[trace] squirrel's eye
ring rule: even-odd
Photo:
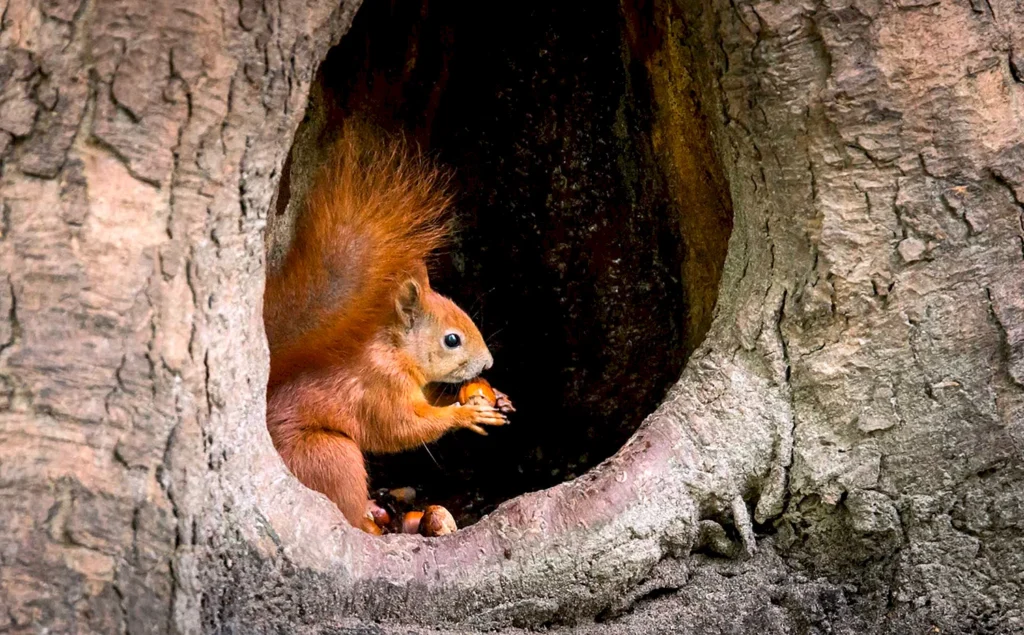
[[[459,335],[455,333],[450,333],[444,336],[444,344],[447,348],[452,349],[457,348],[461,343],[461,339]]]

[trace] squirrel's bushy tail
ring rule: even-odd
[[[412,276],[426,284],[425,258],[442,243],[445,236],[443,217],[450,200],[444,189],[445,178],[422,157],[413,154],[402,140],[384,141],[366,124],[349,122],[308,192],[305,208],[299,216],[290,248],[280,269],[268,278],[264,302],[264,320],[271,354],[271,387],[305,370],[340,364],[362,349],[377,329],[393,320],[398,285]]]

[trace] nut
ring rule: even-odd
[[[453,516],[447,509],[442,506],[436,505],[430,505],[424,511],[419,526],[419,533],[424,536],[431,537],[443,536],[454,532],[458,529]]]
[[[403,517],[402,522],[401,533],[408,534],[415,534],[419,532],[421,521],[424,515],[424,512],[418,511],[409,511]]]
[[[368,503],[368,512],[376,525],[382,528],[386,528],[390,524],[391,520],[390,515],[386,509],[378,505],[375,500],[370,500]]]
[[[381,527],[374,521],[369,512],[367,514],[360,524],[360,528],[372,535],[381,536],[384,532],[382,527]]]
[[[462,385],[459,391],[458,398],[459,403],[464,405],[473,401],[483,400],[488,404],[492,406],[496,405],[497,397],[489,382],[481,377],[478,377]]]

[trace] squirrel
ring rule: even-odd
[[[279,268],[268,276],[264,299],[264,322],[270,353],[267,423],[273,443],[289,469],[304,485],[329,497],[352,525],[370,533],[381,533],[368,513],[368,482],[363,453],[393,453],[434,441],[450,430],[464,428],[486,435],[481,427],[507,424],[506,416],[490,405],[446,403],[435,398],[438,384],[456,384],[472,379],[493,365],[493,358],[477,326],[460,307],[430,288],[426,259],[447,237],[443,219],[450,202],[441,173],[399,139],[386,142],[365,124],[346,123],[340,140],[312,183],[289,250]]]

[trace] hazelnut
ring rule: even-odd
[[[419,533],[424,536],[433,537],[446,535],[454,532],[458,529],[453,516],[447,509],[442,506],[436,505],[430,505],[424,510],[421,521],[419,525]]]
[[[369,534],[379,536],[383,534],[383,529],[374,521],[369,512],[361,524],[361,528]]]
[[[495,392],[487,380],[479,377],[462,385],[459,391],[458,398],[459,403],[464,405],[471,402],[471,400],[476,401],[481,399],[491,406],[495,406],[497,399]]]
[[[376,525],[383,528],[388,526],[391,521],[390,515],[386,509],[378,505],[375,500],[370,500],[368,503],[368,512]]]
[[[415,534],[419,532],[421,521],[424,515],[424,512],[418,511],[410,511],[403,516],[401,529],[401,533],[410,534]]]

